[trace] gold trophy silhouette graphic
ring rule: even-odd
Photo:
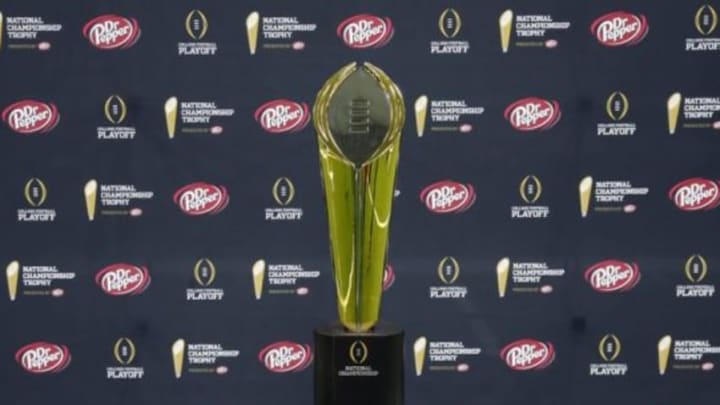
[[[384,72],[371,63],[349,63],[331,76],[318,93],[313,112],[319,148],[321,173],[327,208],[331,252],[339,318],[339,322],[315,330],[315,404],[320,405],[348,405],[353,404],[394,405],[403,404],[403,331],[396,327],[379,321],[383,276],[388,248],[389,230],[401,135],[405,119],[405,104],[400,90]],[[354,362],[353,348],[358,340],[367,350],[361,367]]]

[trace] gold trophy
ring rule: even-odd
[[[87,213],[89,221],[93,221],[95,217],[97,196],[97,192],[98,184],[96,180],[92,179],[85,184],[84,189],[84,194],[86,206]]]
[[[671,350],[672,342],[672,338],[669,334],[661,338],[658,343],[657,350],[658,348],[658,360],[659,374],[663,376],[666,372]]]
[[[11,301],[15,301],[17,294],[18,281],[19,277],[20,269],[20,265],[18,261],[11,261],[6,268],[6,274],[7,282],[9,297]]]
[[[511,36],[512,32],[513,14],[513,10],[507,9],[509,10],[504,11],[499,18],[499,27],[500,31],[501,45],[503,53],[507,53],[509,49]]]
[[[266,264],[265,260],[261,259],[255,262],[252,267],[252,271],[254,291],[256,300],[260,300],[262,297],[264,281],[266,268]]]
[[[415,111],[416,126],[417,132],[418,137],[422,137],[424,133],[426,121],[428,102],[428,97],[425,95],[421,95],[416,99],[414,107]]]
[[[582,218],[587,217],[589,211],[592,194],[593,180],[591,176],[586,176],[580,181],[579,185],[579,189],[580,209]]]
[[[675,134],[681,106],[682,102],[682,97],[680,92],[673,93],[668,99],[667,104],[668,130],[671,135]]]
[[[328,214],[330,246],[340,323],[315,329],[315,405],[334,405],[352,403],[366,403],[376,405],[398,405],[403,403],[403,330],[379,320],[383,278],[388,248],[389,230],[401,136],[405,118],[405,104],[400,90],[384,72],[371,63],[349,63],[331,76],[320,90],[313,108],[313,117],[319,146],[321,174]],[[367,349],[369,359],[362,365],[378,371],[379,378],[361,378],[343,377],[346,367],[351,367],[347,353],[359,339]]]
[[[248,43],[250,54],[253,55],[256,53],[258,30],[259,32],[259,23],[260,17],[258,11],[253,11],[247,16],[246,21],[246,27]]]
[[[498,289],[498,293],[500,298],[504,298],[506,293],[508,277],[510,272],[510,259],[506,257],[499,260],[496,266],[497,279]]]
[[[168,136],[170,139],[174,139],[176,128],[177,115],[178,103],[178,99],[175,97],[171,97],[166,100],[164,107],[165,117]]]
[[[414,343],[413,347],[415,368],[416,376],[421,376],[423,372],[424,363],[426,354],[427,340],[424,336],[417,339]]]
[[[173,344],[171,349],[172,353],[174,372],[176,379],[178,379],[182,377],[185,349],[186,344],[184,339],[177,339]]]

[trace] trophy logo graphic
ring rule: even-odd
[[[87,214],[89,221],[93,221],[95,217],[96,212],[96,208],[97,194],[98,184],[95,179],[91,179],[85,184],[84,189],[84,195],[86,207]]]
[[[658,352],[658,359],[659,375],[665,375],[667,368],[671,351],[672,343],[672,337],[669,335],[664,335],[659,341],[657,346]]]
[[[356,340],[350,345],[349,352],[349,357],[352,363],[359,365],[364,364],[367,360],[369,353],[367,345],[361,340]]]
[[[688,258],[685,264],[684,269],[685,274],[687,279],[692,283],[699,283],[703,281],[706,277],[708,273],[708,265],[706,260],[702,255],[694,254]]]
[[[598,347],[598,351],[601,358],[606,362],[612,362],[616,360],[619,356],[621,351],[621,343],[619,339],[616,335],[612,334],[607,334],[601,338]]]
[[[2,12],[0,12],[0,50],[2,49],[3,43],[4,22],[4,18]]]
[[[18,284],[20,273],[20,265],[18,261],[12,261],[7,265],[6,270],[6,275],[8,291],[10,301],[14,301],[16,300]]]
[[[425,95],[420,95],[416,100],[414,106],[415,112],[416,128],[418,137],[422,137],[424,133],[425,129],[427,113],[428,101],[428,97]]]
[[[259,30],[260,15],[257,11],[253,11],[247,16],[246,21],[246,27],[249,51],[252,56],[256,53],[258,32]]]
[[[174,96],[167,99],[164,105],[164,108],[166,124],[167,133],[169,138],[173,139],[175,135],[178,110],[178,98]]]
[[[272,192],[273,198],[278,205],[282,206],[286,206],[292,202],[294,198],[295,192],[295,188],[292,182],[289,178],[285,177],[279,177],[275,182],[272,188]]]
[[[136,354],[136,348],[133,342],[129,338],[125,337],[120,337],[116,342],[113,347],[113,354],[116,361],[120,364],[124,366],[130,365],[134,361]]]
[[[172,345],[171,349],[172,355],[175,378],[179,379],[182,377],[185,352],[185,348],[186,344],[184,339],[177,339]]]
[[[448,284],[452,284],[458,280],[460,272],[460,267],[458,261],[453,257],[447,256],[440,260],[438,265],[437,272],[438,276],[443,283]]]
[[[506,294],[507,288],[508,279],[510,272],[510,267],[511,263],[509,258],[505,257],[498,261],[496,266],[496,270],[498,290],[498,294],[500,298],[504,298]]]
[[[671,135],[675,134],[678,122],[680,110],[682,103],[682,96],[680,92],[673,93],[668,99],[667,104],[668,130]]]
[[[522,179],[519,188],[519,192],[522,199],[525,203],[529,204],[533,204],[539,200],[542,193],[542,184],[537,176],[532,175],[528,175]]]
[[[456,37],[460,32],[462,25],[462,20],[459,13],[455,10],[451,8],[446,8],[440,15],[438,22],[439,29],[442,35],[446,38],[451,39]]]
[[[125,102],[120,96],[116,95],[112,95],[107,98],[104,104],[104,113],[106,118],[110,123],[115,124],[121,124],[125,120],[127,113],[127,107]]]
[[[267,266],[265,260],[259,259],[253,264],[252,268],[253,284],[256,301],[262,298],[264,282],[266,270]]]
[[[622,120],[626,116],[629,111],[629,101],[627,97],[622,91],[616,91],[611,93],[606,102],[606,111],[609,117],[614,121],[618,121]]]
[[[31,178],[26,184],[24,188],[24,196],[28,204],[33,207],[39,207],[43,205],[47,198],[47,189],[44,183],[40,179],[36,178]]]
[[[416,376],[421,376],[423,373],[423,369],[426,355],[427,343],[427,338],[423,336],[416,339],[413,345],[415,370]]]
[[[512,10],[508,9],[501,14],[499,18],[499,28],[500,32],[501,46],[503,53],[507,53],[509,49],[512,30],[513,19],[514,15]]]
[[[700,34],[704,36],[708,36],[712,34],[717,27],[718,23],[718,15],[715,9],[711,5],[707,4],[700,7],[697,11],[695,15],[694,22],[695,27]]]
[[[204,38],[207,33],[208,27],[209,26],[207,18],[203,12],[199,10],[195,9],[189,12],[185,20],[185,28],[187,33],[192,39],[196,40],[200,40]]]
[[[213,263],[210,259],[206,258],[202,258],[196,262],[193,270],[193,274],[194,278],[198,285],[205,287],[209,287],[214,281],[216,277],[217,272],[215,267]]]
[[[582,218],[586,218],[588,214],[590,207],[591,200],[593,187],[593,178],[590,176],[586,176],[580,181],[579,186],[579,192],[580,210]]]

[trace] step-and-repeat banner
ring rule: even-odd
[[[0,6],[0,168],[3,289],[0,301],[0,373],[2,404],[310,404],[312,400],[312,329],[337,317],[312,111],[315,94],[330,74],[351,61],[369,61],[385,70],[402,88],[407,108],[385,281],[383,317],[404,327],[407,404],[717,404],[720,333],[716,288],[720,280],[720,182],[720,58],[720,2],[710,1],[410,1],[79,1],[7,0]]]

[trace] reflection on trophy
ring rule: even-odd
[[[401,135],[405,117],[405,106],[400,90],[384,72],[371,63],[349,63],[331,76],[320,90],[313,108],[313,116],[319,146],[321,173],[327,207],[331,254],[340,324],[315,329],[315,405],[362,403],[377,405],[398,405],[403,403],[403,330],[379,320],[383,278],[387,255],[390,222]],[[368,359],[363,365],[379,372],[375,378],[344,376],[345,367],[349,367],[347,353],[352,344],[360,339],[367,345]]]
[[[84,189],[84,194],[85,200],[88,219],[93,222],[96,210],[97,192],[98,184],[95,179],[91,179],[85,184]]]
[[[509,275],[510,269],[510,262],[509,258],[505,257],[498,261],[496,268],[497,275],[498,293],[500,298],[504,298],[506,291],[507,283]]]
[[[663,376],[666,372],[670,354],[672,343],[672,339],[670,335],[666,335],[661,338],[658,343],[658,356],[659,374]]]
[[[249,50],[251,55],[254,55],[256,51],[258,31],[259,31],[259,23],[260,17],[258,11],[252,11],[246,19],[246,26],[248,42]]]
[[[669,97],[667,101],[668,126],[669,132],[671,135],[675,134],[680,111],[680,107],[682,103],[682,97],[680,93],[676,92]]]
[[[7,282],[9,297],[11,301],[15,301],[17,293],[18,280],[20,271],[20,265],[18,261],[11,261],[6,268],[6,274]]]
[[[421,376],[423,372],[424,363],[426,354],[427,340],[424,336],[417,339],[414,343],[413,347],[415,367],[416,376]]]
[[[255,262],[252,267],[253,283],[255,296],[256,300],[260,300],[262,297],[264,281],[265,274],[266,268],[266,264],[265,260],[261,259]]]
[[[501,41],[501,45],[503,53],[507,53],[509,49],[511,35],[512,31],[513,15],[513,11],[509,9],[502,13],[499,19],[499,25]]]
[[[185,339],[178,339],[173,343],[172,348],[172,354],[174,371],[176,379],[181,378],[183,370],[184,357],[185,351]]]
[[[422,137],[424,133],[426,120],[428,102],[428,98],[426,95],[422,95],[417,98],[414,106],[415,110],[416,128],[418,137]]]
[[[178,99],[175,97],[171,97],[166,100],[164,106],[165,118],[166,122],[167,132],[170,139],[174,139],[176,128],[177,115],[178,103]]]
[[[586,176],[580,181],[579,186],[580,209],[582,218],[587,217],[589,210],[591,200],[593,184],[593,180],[591,176]]]

